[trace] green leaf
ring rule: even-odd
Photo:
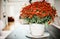
[[[30,20],[29,18],[25,18],[25,19],[29,24]]]
[[[35,15],[31,18],[25,18],[25,20],[29,23],[34,23],[43,24],[44,22],[44,24],[50,20],[51,20],[51,17],[49,16],[47,16],[43,18],[38,17],[38,16]]]
[[[32,23],[35,23],[36,22],[35,18],[33,18],[29,21]]]

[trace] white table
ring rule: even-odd
[[[12,32],[10,31],[2,31],[2,36],[1,34],[0,39],[4,39]]]

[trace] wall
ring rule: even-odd
[[[1,0],[0,1],[0,20],[1,18]]]
[[[22,8],[23,7],[27,5],[28,4],[30,3],[28,1],[24,1],[16,2],[15,1],[13,2],[9,1],[11,2],[8,2],[7,7],[8,5],[7,12],[8,14],[9,12],[8,16],[10,17],[11,15],[15,20],[15,21],[19,19],[20,11]],[[16,20],[16,18],[17,18],[17,19]]]
[[[58,16],[60,16],[60,0],[55,0],[55,8],[56,6]]]
[[[0,0],[0,18],[4,23],[5,27],[7,24],[7,18],[6,7],[6,0],[4,1],[5,0]]]

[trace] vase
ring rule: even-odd
[[[43,24],[30,24],[30,34],[34,36],[40,36],[44,34],[45,29],[45,25]]]

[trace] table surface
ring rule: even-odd
[[[4,39],[12,32],[10,31],[2,31],[2,36],[1,34],[0,39]]]

